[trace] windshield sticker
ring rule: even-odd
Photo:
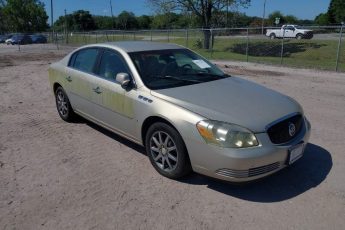
[[[207,64],[204,60],[193,60],[194,63],[199,67],[203,69],[210,68],[211,68],[211,66]]]

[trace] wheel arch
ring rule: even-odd
[[[58,87],[62,87],[63,88],[61,84],[57,82],[56,81],[53,85],[53,89],[54,95]]]
[[[142,125],[141,134],[142,142],[144,147],[146,148],[146,145],[145,140],[147,132],[150,126],[154,124],[154,123],[161,122],[166,124],[173,128],[180,136],[186,150],[187,156],[187,160],[191,166],[191,162],[189,154],[188,149],[182,135],[181,134],[178,130],[168,119],[158,116],[150,116],[145,119]]]
[[[304,35],[303,34],[299,32],[299,33],[296,34],[296,38],[298,38],[300,36],[302,39]]]
[[[181,137],[182,137],[180,133],[174,125],[169,121],[165,118],[158,116],[150,116],[145,119],[142,125],[141,132],[141,137],[143,145],[145,146],[145,140],[146,134],[150,126],[154,124],[154,123],[161,122],[166,124],[170,126],[178,132]]]

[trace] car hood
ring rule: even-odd
[[[239,125],[247,128],[256,133],[265,132],[267,125],[287,115],[298,112],[303,113],[301,106],[295,101],[289,97],[267,88],[252,82],[236,77],[230,77],[225,79],[208,82],[192,85],[167,89],[150,91],[152,95],[159,98],[189,110],[202,116],[208,119],[222,121]]]

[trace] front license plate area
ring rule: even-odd
[[[302,144],[299,144],[290,148],[288,152],[289,152],[288,163],[290,165],[297,161],[299,159],[303,156],[304,148],[304,143],[300,143]]]

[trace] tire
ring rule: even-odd
[[[71,106],[70,102],[66,93],[62,87],[60,86],[56,89],[55,94],[56,107],[59,115],[64,121],[69,122],[73,121],[75,117],[75,114]]]
[[[270,33],[270,39],[273,40],[277,37],[276,36],[273,32],[271,35]]]
[[[158,173],[162,175],[171,179],[178,179],[183,177],[187,175],[192,171],[188,153],[183,140],[179,133],[175,129],[170,126],[166,124],[161,122],[157,122],[152,125],[148,130],[145,139],[145,145],[146,151],[152,165]]]
[[[299,40],[303,39],[303,35],[301,34],[297,34],[296,37],[297,40]]]

